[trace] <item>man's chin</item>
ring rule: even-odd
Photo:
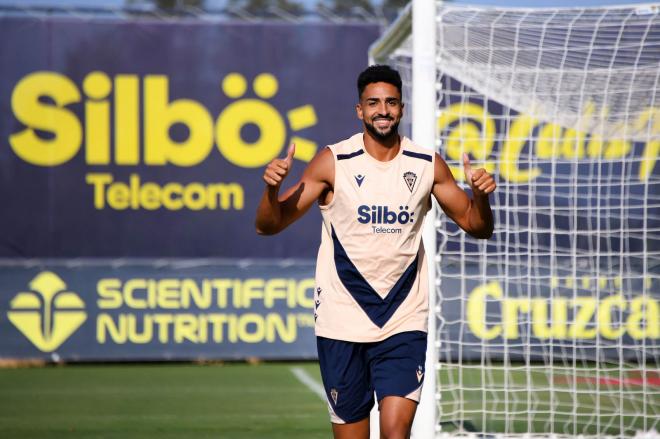
[[[396,127],[391,127],[385,131],[376,129],[374,126],[366,125],[367,130],[375,137],[380,140],[388,140],[398,135]]]
[[[391,138],[397,133],[393,132],[395,131],[389,130],[385,132],[380,131],[376,131],[376,137],[382,140],[386,140]]]

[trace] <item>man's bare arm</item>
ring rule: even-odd
[[[495,190],[496,184],[492,176],[482,168],[472,169],[468,157],[464,154],[463,161],[466,180],[471,186],[473,193],[473,199],[469,198],[467,194],[457,185],[449,168],[443,159],[436,153],[433,194],[445,213],[462,229],[475,238],[487,239],[491,237],[494,229],[492,212],[489,204],[488,195]]]
[[[255,226],[258,234],[267,235],[275,234],[281,231],[304,214],[314,202],[333,187],[334,181],[334,160],[331,151],[326,148],[316,155],[304,171],[300,180],[281,195],[279,193],[281,185],[291,168],[296,145],[290,145],[286,158],[273,160],[266,168],[263,176],[266,186],[257,210]]]

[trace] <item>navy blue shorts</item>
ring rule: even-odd
[[[374,390],[379,403],[385,396],[399,396],[418,402],[424,377],[425,358],[427,342],[427,333],[419,331],[413,331],[396,334],[380,342],[360,343],[317,337],[317,346],[321,373],[329,408],[332,423],[349,423],[356,422],[368,417],[374,403]]]

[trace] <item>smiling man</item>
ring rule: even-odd
[[[426,346],[429,284],[427,274],[427,259],[422,242],[422,225],[433,195],[446,214],[471,236],[487,239],[493,234],[493,221],[488,196],[496,187],[493,177],[483,169],[472,169],[467,156],[463,157],[465,176],[472,190],[472,198],[459,188],[444,160],[399,135],[398,128],[404,110],[399,73],[387,66],[375,65],[360,73],[357,81],[359,102],[356,106],[357,117],[363,122],[364,131],[320,151],[303,172],[302,178],[281,195],[280,187],[291,168],[296,145],[290,145],[286,158],[273,160],[263,174],[266,188],[257,211],[256,227],[259,234],[278,233],[305,213],[314,202],[318,203],[323,218],[322,239],[316,267],[315,313],[318,354],[334,435],[338,439],[369,439],[369,413],[374,403],[374,390],[379,405],[381,438],[408,438],[423,384]]]

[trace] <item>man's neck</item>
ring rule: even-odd
[[[400,136],[397,134],[391,136],[386,139],[380,139],[375,137],[369,132],[365,130],[363,134],[363,140],[367,153],[369,154],[377,160],[385,162],[394,159],[400,151]]]

